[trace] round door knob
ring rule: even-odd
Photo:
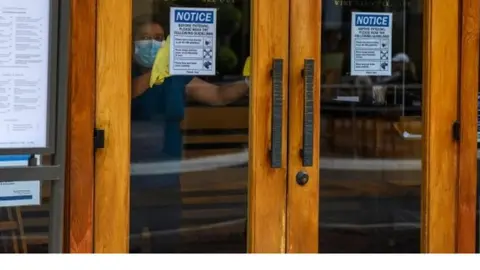
[[[299,171],[301,172],[298,172],[296,176],[296,180],[297,184],[302,185],[300,186],[304,186],[307,183],[309,179],[309,175],[305,172],[303,171]]]

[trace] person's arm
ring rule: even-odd
[[[215,106],[219,106],[228,104],[237,100],[246,95],[249,88],[247,84],[244,80],[228,84],[218,86],[207,82],[195,77],[186,87],[186,93],[188,97],[198,102],[204,103]]]
[[[146,90],[150,88],[149,83],[150,81],[151,71],[148,71],[148,72],[139,76],[133,78],[132,81],[132,99],[137,97],[143,94]]]

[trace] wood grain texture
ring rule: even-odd
[[[288,188],[287,211],[287,253],[315,253],[318,249],[319,171],[320,107],[320,71],[321,53],[320,49],[321,10],[321,0],[290,0],[290,37],[289,96],[289,111],[288,148]],[[302,74],[305,59],[315,59],[314,83],[313,136],[314,140],[313,145],[313,167],[303,167],[300,151],[303,143],[304,85]],[[305,172],[310,176],[307,185],[301,186],[296,183],[296,174],[301,171]]]
[[[462,253],[475,253],[476,247],[476,215],[477,181],[477,107],[479,63],[479,33],[480,5],[478,0],[462,0],[461,33],[460,96],[460,114],[461,132],[459,148],[458,195],[457,246],[457,252]]]
[[[66,166],[67,166],[66,186],[65,225],[65,247],[64,251],[70,253],[93,253],[93,213],[94,179],[94,158],[93,139],[95,100],[95,70],[96,62],[95,57],[96,43],[96,0],[71,0],[71,26],[69,84],[69,117],[67,134],[68,142]]]
[[[286,82],[288,77],[289,13],[289,0],[277,0],[273,1],[257,0],[251,0],[252,11],[251,18],[251,53],[252,85],[250,93],[249,134],[249,200],[248,223],[248,252],[263,253],[276,253],[285,252],[286,189],[287,155],[286,133],[287,129],[287,87]],[[269,153],[271,133],[272,93],[272,79],[270,73],[274,57],[284,59],[283,72],[284,83],[283,90],[283,116],[282,165],[280,169],[271,168]]]
[[[130,132],[131,66],[131,44],[132,0],[102,0],[97,2],[97,17],[96,102],[96,127],[105,130],[105,148],[97,151],[95,163],[95,243],[94,247],[96,253],[127,253],[129,242],[129,198],[130,164]]]
[[[423,172],[422,195],[422,252],[435,253],[450,253],[455,252],[456,238],[456,217],[458,146],[452,137],[452,124],[457,119],[458,103],[459,31],[459,0],[438,1],[434,0],[424,0],[424,41],[423,64],[423,120],[424,126],[423,135],[423,157],[422,162]]]

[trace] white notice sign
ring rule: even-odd
[[[0,182],[0,207],[12,207],[17,206],[36,205],[40,205],[40,181],[16,181]],[[0,156],[0,167],[24,166],[28,166],[29,155],[25,156]]]
[[[216,54],[216,9],[212,8],[176,8],[172,7],[170,11],[170,56],[169,71],[171,75],[216,75],[216,70],[215,60]]]
[[[48,54],[49,50],[49,0],[0,0],[0,148],[39,148],[46,147],[47,137],[48,76],[49,72]]]
[[[352,12],[351,35],[351,75],[358,76],[391,76],[392,42],[392,13],[358,12]]]

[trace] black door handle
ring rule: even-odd
[[[309,176],[307,172],[303,171],[298,171],[296,175],[296,181],[298,185],[303,186],[307,184],[309,180]]]
[[[301,156],[303,160],[303,166],[305,167],[313,165],[313,126],[314,92],[314,75],[315,63],[313,59],[304,59],[304,69],[302,73],[304,81],[304,102],[303,133],[303,147],[301,150]]]
[[[283,59],[273,59],[273,64],[271,73],[272,77],[272,103],[271,126],[271,147],[270,151],[271,165],[272,168],[281,168],[282,164],[282,140],[283,118]]]

